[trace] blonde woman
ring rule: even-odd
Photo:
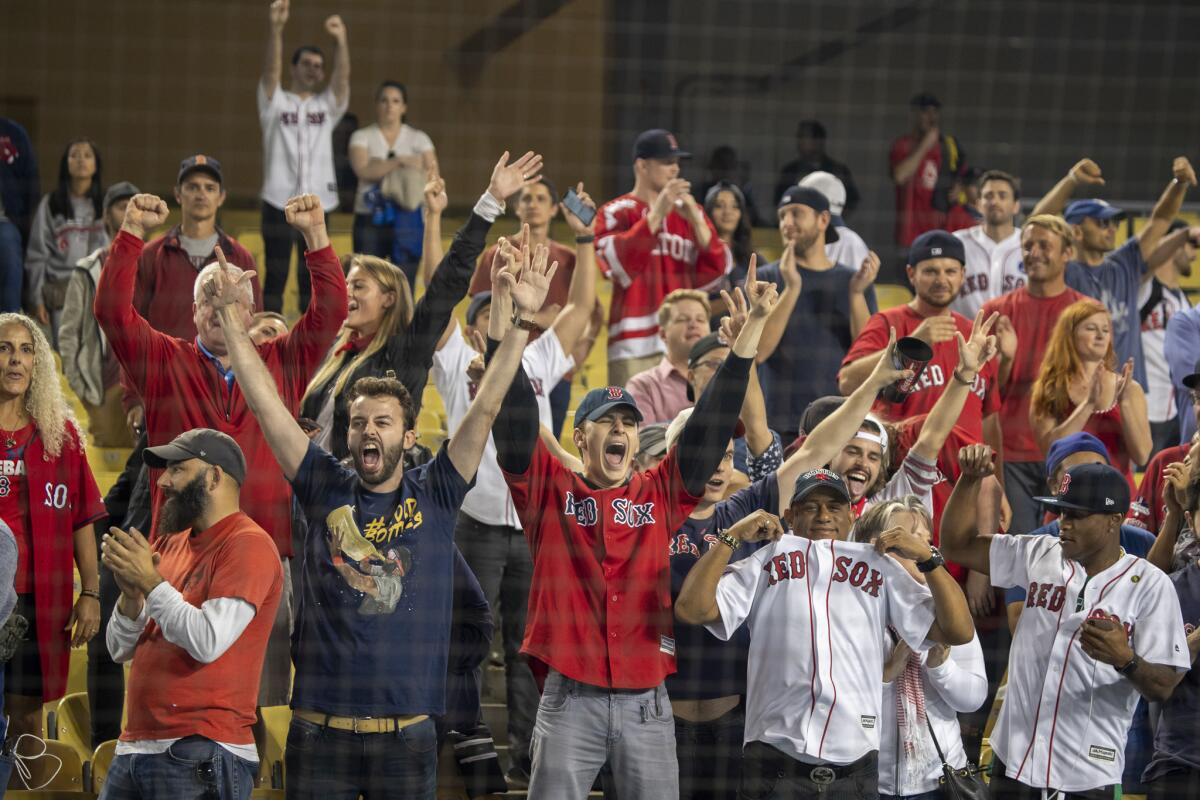
[[[5,711],[10,715],[9,742],[14,742],[23,734],[43,736],[42,705],[65,695],[70,647],[83,645],[97,633],[100,621],[99,578],[93,523],[106,513],[86,459],[81,429],[63,395],[50,344],[35,320],[21,314],[0,313],[0,517],[15,534],[19,554],[15,582],[18,597],[17,612],[30,622],[24,642],[4,668]],[[72,603],[74,567],[79,569],[82,590],[79,599]]]
[[[506,199],[540,178],[542,157],[530,152],[509,164],[506,151],[494,167],[490,182],[434,274],[422,299],[414,304],[407,282],[399,268],[377,256],[353,255],[347,274],[348,312],[343,329],[326,360],[310,382],[301,404],[301,416],[315,421],[320,429],[314,441],[338,458],[347,456],[348,409],[342,399],[345,390],[361,377],[382,377],[391,371],[410,393],[415,403],[414,415],[418,411],[434,354],[455,306],[465,295],[489,228],[503,210]],[[405,421],[411,428],[415,419]]]
[[[891,654],[884,663],[879,764],[879,797],[943,797],[938,786],[943,772],[930,733],[931,726],[942,752],[952,767],[963,768],[968,763],[956,714],[973,712],[985,702],[988,687],[982,650],[977,633],[968,644],[951,646],[935,645],[925,653],[915,653],[903,640],[888,632]],[[931,519],[923,501],[914,494],[877,504],[866,511],[852,531],[852,540],[869,544],[887,530],[898,527],[915,532],[927,542],[932,540]],[[914,561],[892,554],[915,580],[924,585],[926,577],[918,571]]]

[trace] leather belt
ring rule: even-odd
[[[420,715],[397,717],[351,717],[335,716],[323,713],[298,709],[293,712],[294,717],[328,728],[362,734],[392,733],[428,719],[428,715]]]

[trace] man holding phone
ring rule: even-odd
[[[559,263],[543,305],[533,320],[542,332],[548,330],[568,300],[569,289],[576,262],[575,250],[550,238],[551,223],[559,214],[559,201],[554,184],[543,176],[539,181],[527,185],[519,193],[516,204],[516,215],[520,223],[515,234],[528,225],[530,250],[545,244],[549,249],[549,263]],[[552,428],[556,435],[561,431],[570,397],[570,387],[573,373],[568,373],[550,392]],[[490,269],[495,256],[496,244],[486,249],[480,257],[468,291],[472,298],[491,289]],[[604,318],[603,307],[597,299],[588,330],[570,354],[581,365],[586,359]],[[576,190],[572,187],[566,194],[578,208],[572,210],[585,226],[590,226],[596,211],[580,202]],[[591,245],[594,235],[576,237],[576,245]],[[530,340],[534,341],[541,332],[532,332]]]

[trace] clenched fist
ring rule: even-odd
[[[157,196],[150,194],[137,194],[130,199],[127,205],[122,229],[134,234],[140,238],[144,238],[147,231],[156,228],[164,223],[169,212],[166,202]]]

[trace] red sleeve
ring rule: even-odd
[[[471,279],[467,294],[472,297],[491,289],[490,267],[497,247],[493,245],[486,248],[480,257]]]
[[[156,286],[153,264],[155,255],[158,251],[158,247],[145,247],[138,258],[138,263],[133,302],[133,306],[136,312],[143,317],[147,317],[150,301],[154,294]]]
[[[274,599],[277,606],[282,590],[282,570],[278,551],[268,535],[262,532],[251,529],[239,532],[228,540],[214,560],[212,577],[209,590],[210,598],[239,598],[251,604],[257,611]],[[249,525],[254,524],[247,518],[244,522]]]
[[[706,213],[703,217],[710,234],[709,246],[698,254],[694,287],[702,291],[714,290],[719,287],[721,280],[733,269],[733,260],[731,252],[725,243],[721,241],[713,223]]]
[[[890,335],[890,326],[882,311],[872,315],[857,338],[853,342],[842,363],[843,368],[862,357],[874,354],[887,347]]]
[[[535,548],[540,540],[543,514],[548,513],[553,516],[566,513],[564,509],[558,507],[559,499],[555,490],[557,476],[568,471],[549,451],[538,437],[527,470],[520,474],[503,471],[515,507],[521,519],[530,546]]]
[[[155,367],[168,361],[182,342],[156,330],[133,308],[133,295],[137,272],[137,260],[144,246],[141,239],[122,230],[114,241],[100,275],[93,309],[98,323],[104,332],[134,391],[141,396],[156,396],[147,390],[147,385],[161,372]]]
[[[995,356],[984,368],[987,389],[983,399],[982,412],[983,417],[999,412],[1003,404],[998,384],[999,362],[999,356]]]
[[[292,396],[283,398],[290,408],[295,406],[303,394],[312,375],[328,353],[330,347],[347,315],[347,298],[346,285],[339,260],[331,245],[320,250],[307,252],[305,258],[310,272],[311,300],[307,309],[287,336],[267,345],[277,348],[284,370],[284,384]]]
[[[1150,461],[1140,484],[1138,493],[1131,504],[1127,517],[1127,521],[1144,528],[1157,535],[1161,520],[1159,518],[1162,500],[1161,495],[1162,476],[1166,463],[1163,453],[1159,453]]]
[[[908,141],[908,137],[902,136],[893,141],[889,155],[889,165],[893,170],[908,154],[909,150]]]
[[[623,287],[628,287],[632,282],[632,277],[644,270],[657,241],[657,237],[651,233],[645,215],[634,220],[633,199],[620,198],[605,205],[597,216],[595,228],[598,265],[602,272]]]
[[[72,499],[73,507],[72,530],[77,530],[106,516],[107,512],[97,485],[87,460],[83,447],[75,433],[70,433],[70,441],[63,443],[64,451],[69,451],[78,466],[72,488],[76,494]]]
[[[229,255],[229,261],[240,268],[251,273],[251,281],[254,297],[254,308],[261,311],[263,307],[262,289],[259,281],[257,265],[252,254],[233,239],[234,245],[233,253]]]

